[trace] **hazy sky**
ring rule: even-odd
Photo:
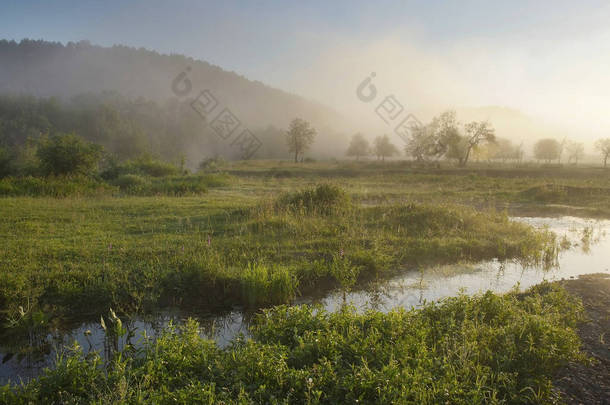
[[[65,42],[86,39],[101,45],[121,44],[189,55],[277,87],[304,95],[360,117],[368,116],[372,107],[355,98],[355,88],[365,76],[374,71],[379,91],[384,94],[395,94],[407,108],[419,111],[465,106],[499,105],[514,108],[563,128],[584,139],[608,134],[610,130],[610,3],[602,1],[353,1],[109,1],[2,1],[0,15],[0,37],[11,39],[31,38]]]

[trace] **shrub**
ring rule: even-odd
[[[260,263],[250,263],[246,269],[242,281],[243,293],[249,306],[256,307],[287,302],[296,295],[298,285],[298,281],[290,269],[278,265],[270,266]]]
[[[225,348],[220,348],[212,341],[201,338],[199,325],[191,319],[178,328],[171,324],[155,339],[144,339],[140,350],[115,348],[106,368],[98,353],[85,354],[77,347],[59,360],[54,369],[47,369],[42,376],[20,386],[0,388],[0,403],[222,403],[227,404],[258,403],[281,404],[393,403],[406,404],[556,403],[551,381],[558,367],[567,362],[584,360],[579,351],[579,339],[574,329],[582,314],[582,305],[558,287],[547,284],[523,294],[512,293],[501,296],[489,292],[475,297],[461,296],[424,304],[422,308],[412,310],[396,309],[388,313],[371,311],[361,314],[346,306],[333,314],[312,306],[279,306],[257,315],[250,329],[252,339],[238,338]],[[257,280],[273,274],[270,268],[256,265],[249,269]],[[106,337],[110,340],[119,333],[106,330]]]
[[[179,169],[170,163],[157,160],[148,157],[144,157],[134,161],[127,165],[129,172],[155,177],[163,177],[179,174]]]
[[[345,191],[338,186],[326,184],[322,184],[313,189],[304,190],[299,192],[289,193],[280,197],[276,205],[281,208],[286,208],[294,212],[304,212],[310,214],[330,215],[351,208],[351,200]]]
[[[120,164],[113,158],[107,159],[105,170],[100,175],[103,179],[110,180],[116,179],[122,175],[134,175],[158,178],[177,175],[181,169],[170,163],[154,159],[148,156],[141,156],[143,157]]]
[[[47,138],[43,138],[39,143],[36,154],[40,161],[40,167],[44,175],[87,175],[92,174],[98,163],[102,155],[102,150],[101,146],[90,143],[79,137],[73,134],[61,134]]]
[[[148,180],[141,176],[133,174],[125,174],[120,176],[111,183],[118,186],[121,191],[139,192],[147,185],[151,183]]]
[[[44,178],[27,176],[29,177],[7,177],[0,180],[0,196],[60,197],[75,196],[90,196],[107,194],[111,194],[116,188],[104,183],[101,183],[91,177],[75,176],[48,177]]]
[[[0,146],[0,178],[2,178],[10,175],[12,171],[12,159],[8,151]]]

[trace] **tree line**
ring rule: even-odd
[[[464,124],[457,122],[455,111],[447,111],[435,117],[427,124],[413,124],[410,129],[411,136],[405,141],[404,154],[419,163],[434,162],[442,159],[453,160],[463,168],[474,156],[477,160],[514,161],[521,162],[526,154],[522,143],[517,145],[508,139],[497,137],[491,124],[486,121],[475,121]],[[578,164],[584,155],[584,144],[566,139],[559,141],[549,137],[536,142],[533,148],[533,157],[539,161],[562,163],[562,158],[566,158],[568,163]],[[356,133],[352,137],[346,152],[347,156],[353,157],[357,160],[367,156],[376,156],[379,161],[401,154],[399,149],[392,143],[387,135],[382,135],[375,138],[371,145],[362,133]],[[594,147],[601,155],[606,168],[610,155],[610,138],[597,140]]]

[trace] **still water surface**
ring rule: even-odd
[[[547,228],[557,234],[560,240],[569,241],[571,247],[560,252],[556,265],[549,269],[539,266],[527,266],[515,261],[501,262],[494,260],[471,264],[459,264],[424,268],[406,272],[397,277],[364,290],[355,291],[345,295],[341,292],[335,292],[319,297],[301,297],[296,304],[318,303],[331,312],[347,302],[360,310],[372,309],[386,311],[398,306],[409,308],[418,307],[424,303],[463,293],[472,294],[489,290],[496,292],[506,292],[518,285],[523,290],[544,280],[550,281],[577,277],[582,274],[597,273],[610,273],[610,221],[567,217],[552,218],[536,217],[513,217],[513,220],[524,222],[540,228]],[[8,345],[0,343],[0,383],[25,381],[39,374],[44,367],[52,366],[58,354],[63,352],[76,341],[86,351],[93,349],[106,354],[108,342],[99,323],[85,323],[66,333],[50,333],[44,342],[45,350],[34,350],[28,355],[12,355]],[[202,336],[215,339],[220,346],[226,346],[233,338],[241,333],[247,336],[248,315],[237,310],[220,315],[198,318],[202,325]],[[132,343],[145,331],[148,336],[155,336],[171,322],[182,323],[188,315],[179,311],[165,311],[153,318],[137,318],[123,321],[136,336]]]

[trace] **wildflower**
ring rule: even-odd
[[[343,248],[341,248],[339,254],[340,252],[340,257],[343,258],[344,256],[344,252]]]
[[[208,247],[212,246],[211,245],[211,239],[210,235],[208,235],[207,242]]]

